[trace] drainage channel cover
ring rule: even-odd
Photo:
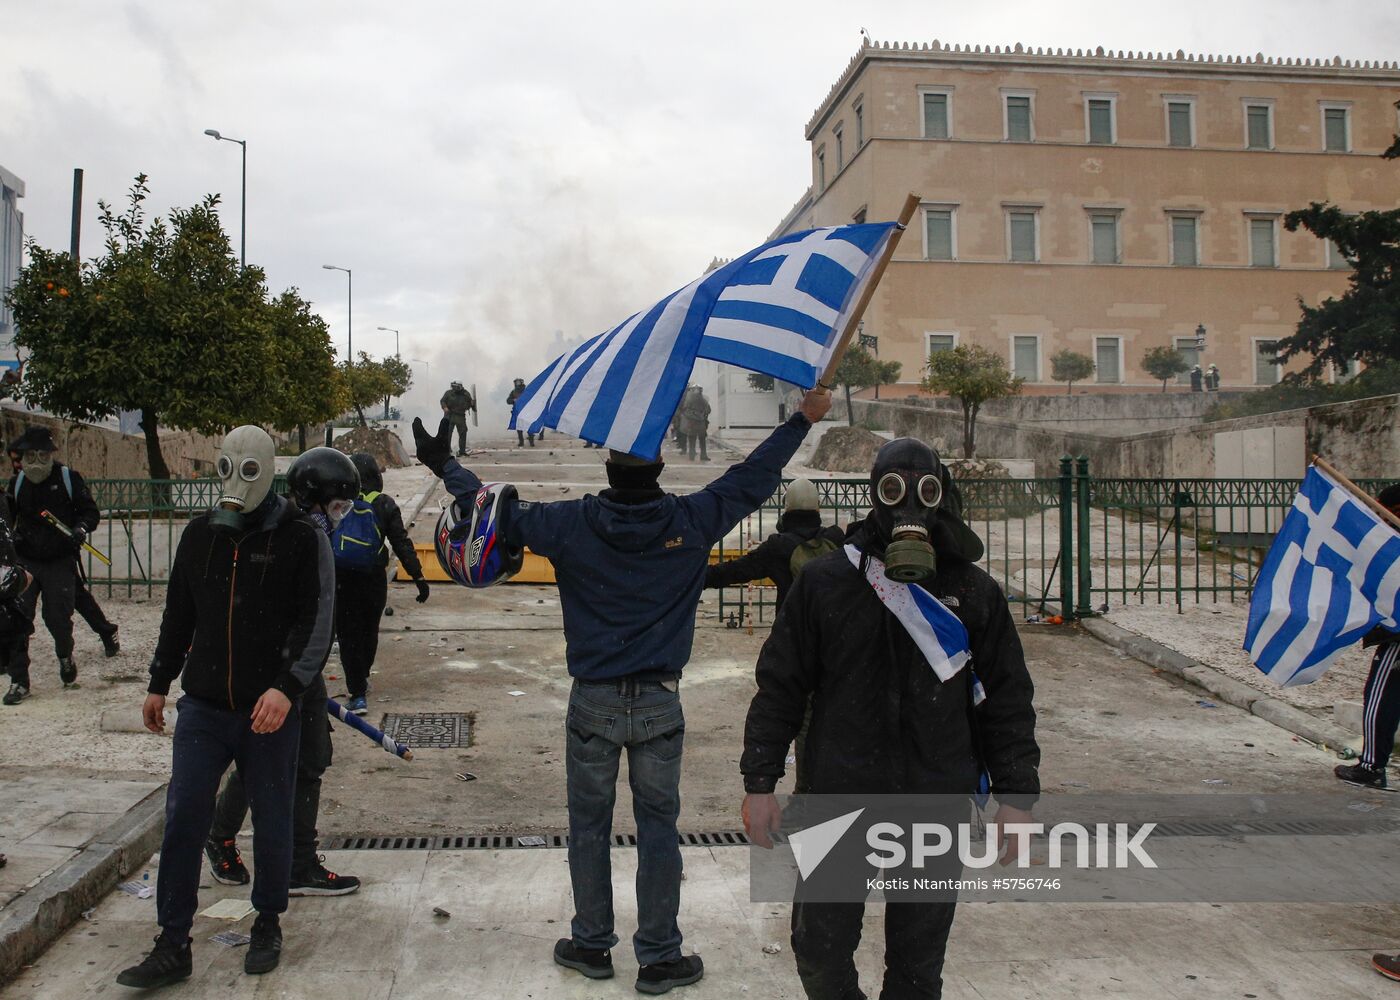
[[[446,712],[405,714],[385,714],[380,727],[387,736],[410,748],[457,748],[471,746],[474,713]]]
[[[429,835],[431,836],[395,835],[334,836],[322,839],[323,850],[480,850],[564,848],[568,845],[568,835],[506,834],[474,835],[465,834]],[[679,833],[680,846],[737,847],[749,845],[748,837],[741,831],[707,831]],[[615,834],[613,838],[613,847],[631,847],[637,845],[635,834]]]

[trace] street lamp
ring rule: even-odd
[[[431,369],[430,362],[422,359],[417,359],[409,358],[408,361],[415,363],[423,364],[426,369],[426,378],[431,382]]]
[[[379,331],[395,333],[396,341],[396,357],[400,356],[399,347],[399,338],[400,332],[398,329],[390,328],[383,326],[378,326],[377,329]]]
[[[347,363],[353,364],[353,339],[352,316],[353,294],[353,282],[351,269],[334,265],[324,264],[323,269],[342,271],[347,274]]]
[[[246,268],[246,140],[242,140],[224,136],[217,129],[205,129],[204,134],[218,140],[238,143],[242,148],[242,178],[241,201],[240,241],[240,266]]]

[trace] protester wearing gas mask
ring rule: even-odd
[[[810,793],[974,795],[987,777],[1000,805],[996,823],[1025,822],[1039,788],[1033,688],[1006,599],[997,584],[975,562],[984,553],[981,541],[961,519],[961,497],[937,454],[920,441],[903,437],[881,447],[870,476],[871,513],[848,529],[844,549],[810,561],[793,583],[759,657],[740,766],[747,794],[742,810],[750,838],[767,848],[782,819],[774,790],[784,774],[786,755],[811,697],[812,715],[805,746],[804,776]],[[853,958],[861,933],[863,903],[806,903],[799,898],[792,908],[792,945],[799,975],[811,1000],[862,999]],[[884,998],[940,997],[941,970],[956,903],[912,902],[887,907]]]
[[[120,985],[149,989],[183,980],[191,975],[190,931],[198,901],[202,849],[209,834],[220,779],[231,762],[242,774],[253,811],[256,875],[250,899],[258,912],[243,966],[250,975],[270,971],[279,962],[282,940],[278,915],[286,910],[293,855],[293,809],[302,721],[296,705],[325,692],[320,677],[333,635],[334,570],[329,540],[312,516],[334,518],[341,487],[305,482],[300,496],[313,497],[309,516],[296,504],[271,492],[275,454],[271,438],[258,427],[244,425],[226,436],[218,461],[222,493],[216,510],[193,519],[182,533],[171,570],[158,643],[152,662],[143,718],[149,731],[163,732],[165,698],[177,677],[183,690],[173,744],[157,890],[157,916],[161,932],[146,959],[117,976]]]
[[[56,446],[49,428],[31,425],[10,447],[21,454],[22,471],[11,479],[7,490],[14,515],[14,541],[21,563],[34,579],[20,599],[26,615],[32,621],[42,596],[42,619],[53,640],[62,684],[75,684],[79,672],[75,661],[72,619],[78,582],[77,552],[99,523],[100,513],[81,475],[53,458]],[[30,694],[29,658],[27,645],[9,664],[11,687],[3,699],[6,704],[17,704]]]
[[[292,823],[292,861],[290,877],[290,896],[345,895],[355,892],[361,884],[359,878],[326,870],[318,853],[317,827],[322,778],[332,761],[330,723],[326,708],[328,696],[322,672],[318,672],[299,700],[300,733]],[[330,537],[351,510],[361,484],[358,469],[347,455],[331,447],[318,447],[299,456],[288,470],[288,484],[292,502]],[[241,771],[235,769],[220,792],[205,847],[213,879],[224,884],[245,884],[250,880],[235,839],[248,814],[249,800]],[[342,642],[342,663],[346,660]]]

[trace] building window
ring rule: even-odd
[[[1086,107],[1087,125],[1087,141],[1091,144],[1111,144],[1115,141],[1114,102],[1112,97],[1088,98]]]
[[[1250,254],[1250,267],[1277,267],[1276,234],[1276,219],[1272,217],[1250,217],[1249,222]]]
[[[1008,242],[1008,259],[1013,262],[1034,262],[1038,260],[1037,220],[1037,212],[1033,210],[1012,210],[1007,212]]]
[[[1171,263],[1176,266],[1199,266],[1198,219],[1195,215],[1174,215],[1170,217],[1171,235]]]
[[[955,260],[954,209],[950,207],[931,207],[925,209],[925,258],[931,260]]]
[[[853,110],[855,122],[855,139],[857,151],[863,146],[865,138],[864,130],[863,107],[863,101],[858,101],[853,105]]]
[[[937,352],[954,350],[957,345],[957,333],[926,333],[926,356]]]
[[[1353,267],[1353,263],[1341,251],[1337,244],[1332,239],[1326,239],[1326,265],[1328,269],[1343,270],[1348,270]]]
[[[825,190],[826,184],[825,157],[824,147],[820,147],[816,153],[816,161],[817,189],[819,193]]]
[[[1117,212],[1092,212],[1090,216],[1092,253],[1092,262],[1096,264],[1119,264],[1118,216]]]
[[[922,94],[923,112],[923,134],[925,138],[946,139],[950,137],[950,95],[945,92],[926,92]]]
[[[833,128],[833,133],[836,145],[836,169],[839,173],[844,165],[844,152],[843,123],[839,123]]]
[[[1356,377],[1360,372],[1360,364],[1359,360],[1353,358],[1346,361],[1344,365],[1340,366],[1334,365],[1332,369],[1333,381],[1337,383],[1342,383],[1350,381]]]
[[[1033,141],[1032,111],[1032,98],[1028,95],[1016,95],[1008,94],[1004,96],[1005,137],[1007,141],[1024,142]]]
[[[1275,363],[1277,351],[1277,340],[1255,340],[1254,371],[1254,380],[1256,385],[1275,385],[1281,381],[1282,371],[1281,366]]]
[[[1180,337],[1174,338],[1173,347],[1185,360],[1189,366],[1199,365],[1200,359],[1195,337]],[[1190,383],[1190,369],[1178,374],[1176,380],[1178,384],[1186,385]]]
[[[1193,103],[1188,101],[1168,101],[1167,106],[1167,124],[1169,145],[1175,147],[1192,147],[1194,143]]]
[[[1246,131],[1247,149],[1269,149],[1273,148],[1272,106],[1268,104],[1247,103],[1245,107],[1246,113]]]
[[[1039,337],[1034,335],[1018,335],[1011,338],[1013,375],[1031,382],[1040,381],[1039,354]]]
[[[1343,106],[1322,106],[1324,149],[1330,152],[1349,152],[1350,146],[1349,109]]]
[[[1106,384],[1117,384],[1122,381],[1121,362],[1121,338],[1114,336],[1095,337],[1096,382]]]

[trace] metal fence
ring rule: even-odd
[[[1183,604],[1247,599],[1265,555],[1301,483],[1296,479],[1129,479],[1092,477],[1086,460],[1063,458],[1056,478],[958,480],[966,520],[987,546],[981,565],[1001,585],[1012,605],[1026,615],[1088,616],[1115,605],[1141,603]],[[864,517],[870,505],[866,478],[817,481],[824,521],[843,524]],[[730,626],[765,623],[773,617],[775,592],[770,586],[750,585],[720,591],[720,614]],[[786,482],[768,503],[744,524],[721,558],[737,557],[774,530]],[[1373,495],[1393,480],[1361,480],[1356,484]]]

